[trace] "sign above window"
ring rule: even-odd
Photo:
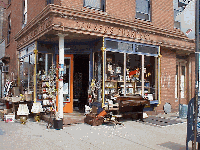
[[[158,46],[156,46],[145,44],[141,44],[133,42],[129,42],[125,41],[112,39],[108,38],[105,38],[105,42],[106,50],[109,51],[121,52],[128,53],[137,54],[148,55],[157,56],[158,54]]]

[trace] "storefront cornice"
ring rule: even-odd
[[[148,44],[158,46],[170,48],[185,50],[193,52],[194,50],[195,49],[191,46],[183,46],[179,44],[179,46],[176,42],[176,41],[172,44],[167,42],[159,41],[144,40],[140,39],[132,39],[130,38],[117,35],[113,35],[108,33],[107,34],[103,34],[97,31],[91,32],[92,31],[82,30],[77,28],[75,29],[76,28],[71,28],[67,26],[63,26],[59,25],[61,26],[54,25],[53,28],[53,30],[65,32],[77,33],[81,34],[92,35],[101,37],[110,38],[121,40],[127,41],[140,43],[144,44]]]
[[[183,50],[184,49],[189,49],[185,47],[189,47],[190,51],[194,51],[194,40],[191,40],[183,34],[178,34],[173,31],[171,31],[154,27],[151,23],[144,22],[137,20],[132,21],[132,22],[125,20],[116,19],[105,14],[93,14],[90,12],[79,11],[74,9],[69,8],[56,5],[49,5],[43,9],[43,10],[40,14],[27,24],[25,28],[18,32],[14,39],[17,41],[17,48],[18,50],[27,45],[34,40],[36,40],[40,37],[46,33],[51,30],[58,30],[64,32],[71,32],[98,36],[103,37],[107,37],[137,42],[156,45],[163,46],[173,46],[178,47]],[[115,30],[118,32],[113,32]]]
[[[27,24],[24,28],[19,31],[15,36],[14,39],[17,41],[26,33],[39,23],[44,21],[48,18],[44,18],[50,14],[50,5],[47,5],[39,14],[28,23]]]
[[[61,14],[61,16],[69,15],[73,17],[83,18],[91,20],[102,21],[100,22],[110,23],[118,25],[122,25],[122,26],[134,28],[139,30],[143,30],[149,32],[153,32],[156,34],[161,34],[165,36],[168,36],[176,38],[182,39],[189,42],[194,42],[194,40],[189,39],[185,34],[180,31],[172,31],[165,29],[160,28],[153,26],[151,22],[147,22],[140,20],[136,19],[133,21],[131,21],[123,19],[117,19],[101,12],[93,10],[92,12],[81,11],[74,9],[69,8],[61,6],[57,6],[53,5],[51,7],[51,11],[55,13]]]

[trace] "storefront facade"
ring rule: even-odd
[[[22,30],[14,37],[17,42],[17,49],[19,52],[19,59],[21,66],[19,67],[20,79],[23,91],[34,94],[37,100],[44,99],[48,99],[48,95],[38,94],[39,85],[43,89],[42,84],[46,84],[37,82],[41,78],[45,78],[53,64],[56,68],[56,77],[59,81],[55,85],[58,90],[61,86],[61,97],[58,95],[56,100],[57,106],[64,107],[63,112],[73,112],[78,102],[79,107],[82,107],[89,102],[88,97],[88,90],[91,91],[91,87],[92,79],[95,79],[97,87],[95,99],[100,102],[106,103],[107,99],[113,99],[118,96],[127,95],[140,95],[151,100],[151,104],[156,107],[157,112],[163,112],[163,106],[166,102],[171,104],[173,110],[178,110],[178,104],[187,104],[189,100],[194,96],[194,41],[189,39],[180,32],[174,32],[167,30],[156,28],[146,22],[140,26],[140,21],[136,22],[125,21],[105,16],[104,11],[100,14],[94,14],[86,12],[80,12],[76,10],[55,5],[48,5],[38,17],[34,19]],[[37,87],[34,92],[34,68],[36,68],[36,79]],[[64,103],[58,104],[62,96]],[[100,15],[101,19],[96,18]],[[85,17],[86,13],[90,15]],[[37,53],[33,52],[37,49]]]

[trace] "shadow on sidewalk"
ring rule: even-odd
[[[161,144],[157,144],[160,146],[168,148],[174,150],[184,150],[187,148],[185,147],[187,146],[176,143],[170,141],[170,142],[163,143]],[[192,148],[189,148],[189,150],[192,150]]]

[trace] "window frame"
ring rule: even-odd
[[[46,5],[50,4],[54,4],[54,0],[46,0]]]
[[[98,8],[90,6],[86,6],[85,2],[86,3],[85,1],[87,0],[83,0],[83,7],[88,7],[88,8],[97,10],[105,12],[106,10],[106,0],[100,0],[101,2],[101,8]]]
[[[8,5],[10,5],[11,4],[11,0],[8,0]]]
[[[7,45],[10,44],[10,40],[11,30],[11,14],[9,14],[8,17],[8,23],[7,36]]]
[[[136,6],[135,6],[136,14],[135,14],[135,17],[136,19],[144,20],[144,21],[151,21],[151,13],[152,11],[151,11],[151,0],[145,0],[148,1],[148,13],[141,12],[136,10]],[[149,16],[148,19],[144,19],[137,17],[137,13],[140,13],[140,14],[147,15]],[[135,2],[137,3],[137,0]],[[137,5],[137,4],[136,4]]]
[[[28,0],[23,0],[23,4],[22,8],[23,6],[22,11],[23,14],[22,15],[22,28],[24,28],[26,26],[27,22],[27,8]]]

